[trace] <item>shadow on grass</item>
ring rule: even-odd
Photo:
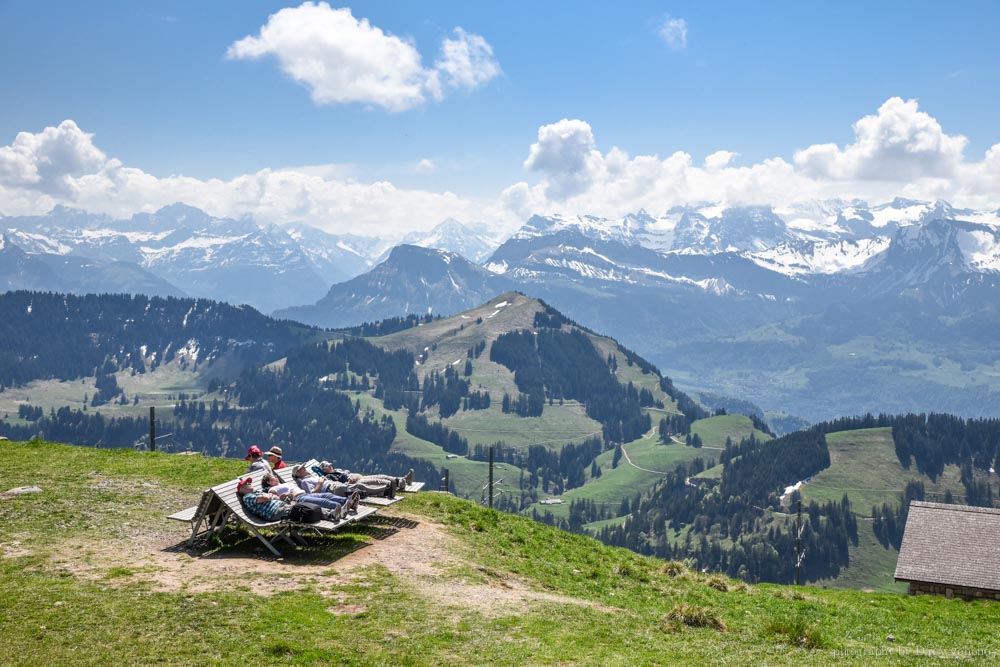
[[[387,539],[405,529],[415,529],[420,523],[410,519],[375,515],[335,533],[324,532],[304,526],[299,530],[299,534],[307,543],[294,546],[279,540],[273,543],[282,552],[282,556],[275,556],[255,537],[242,528],[231,524],[209,540],[200,540],[189,546],[186,539],[162,549],[166,553],[186,554],[192,558],[211,559],[248,559],[267,562],[280,562],[292,565],[324,566],[331,565],[345,556],[368,547],[376,547],[375,542]]]

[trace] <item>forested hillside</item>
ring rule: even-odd
[[[564,527],[583,530],[586,523],[598,521],[591,530],[605,542],[670,559],[678,559],[752,581],[793,582],[796,561],[796,506],[804,498],[801,535],[803,581],[834,579],[857,558],[876,557],[865,545],[876,542],[894,555],[884,564],[891,567],[900,543],[910,500],[930,499],[990,507],[997,493],[994,470],[1000,441],[1000,420],[977,420],[933,415],[868,415],[824,423],[768,442],[750,437],[737,444],[727,442],[716,469],[703,472],[703,460],[679,465],[650,493],[640,494],[618,514],[624,520],[600,523],[603,518],[584,503],[572,508]],[[843,443],[884,429],[898,460],[895,471],[872,450],[852,452],[851,461],[843,461]],[[833,461],[826,436],[837,437],[838,460]],[[948,465],[955,469],[954,480],[942,480]],[[801,491],[783,491],[802,481]],[[877,573],[880,582],[892,573]]]
[[[710,413],[634,352],[577,324],[540,301],[511,292],[452,318],[408,317],[325,334],[266,318],[251,310],[202,301],[119,296],[83,297],[19,293],[4,296],[7,367],[21,370],[23,400],[0,421],[0,433],[16,440],[43,438],[104,447],[148,447],[147,397],[134,390],[136,377],[199,377],[199,391],[168,394],[157,413],[160,431],[171,433],[167,449],[188,449],[214,456],[241,457],[250,444],[281,446],[289,459],[328,458],[347,468],[389,472],[415,468],[419,477],[437,487],[448,468],[450,490],[485,503],[490,449],[497,467],[493,498],[494,505],[578,532],[588,532],[608,543],[753,581],[792,582],[796,568],[796,537],[801,537],[801,572],[805,581],[832,581],[874,554],[882,567],[899,542],[909,500],[917,497],[990,506],[997,493],[991,477],[1000,449],[1000,420],[965,420],[946,415],[867,416],[827,422],[776,438],[758,414],[729,416],[723,406]],[[94,393],[81,404],[60,404],[45,392],[81,391],[81,376],[92,378]],[[226,355],[242,362],[227,365],[230,375],[203,373]],[[16,390],[13,376],[1,397]],[[57,335],[66,335],[67,346],[56,346]],[[794,511],[803,499],[801,525]],[[43,313],[52,330],[39,326]],[[65,359],[47,350],[65,349]]]
[[[301,342],[311,329],[292,323],[274,320],[250,308],[201,299],[163,298],[121,294],[87,295],[83,296],[51,293],[17,291],[0,293],[0,388],[42,379],[69,379],[124,371],[144,373],[179,358],[193,370],[208,367],[214,360],[231,353],[237,355],[243,365],[259,365],[283,356],[285,352]]]

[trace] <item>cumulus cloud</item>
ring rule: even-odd
[[[415,168],[416,172],[422,174],[429,174],[433,173],[436,169],[436,165],[430,158],[425,158],[420,160],[417,164]]]
[[[704,161],[706,169],[713,171],[719,170],[728,166],[739,154],[731,151],[723,150],[719,150],[707,156]]]
[[[658,31],[659,36],[671,50],[679,51],[687,49],[687,33],[688,27],[685,19],[681,18],[672,18],[668,16],[660,27]]]
[[[181,201],[217,216],[238,217],[249,214],[263,222],[305,222],[333,232],[351,232],[399,237],[410,231],[428,229],[447,218],[484,221],[509,231],[534,213],[590,214],[617,217],[641,208],[660,214],[673,206],[708,201],[736,204],[769,204],[779,206],[815,198],[862,198],[877,204],[898,195],[923,200],[945,199],[958,206],[992,210],[1000,207],[1000,142],[990,148],[979,161],[964,158],[965,137],[945,134],[935,119],[919,109],[916,102],[892,99],[854,125],[856,137],[847,145],[817,144],[797,152],[791,160],[776,156],[743,166],[734,164],[737,153],[721,149],[698,161],[682,150],[666,155],[633,155],[615,146],[602,151],[592,128],[585,120],[567,118],[541,126],[523,164],[530,178],[506,187],[493,198],[473,199],[452,193],[399,188],[389,182],[361,183],[351,179],[349,166],[321,165],[260,171],[230,179],[198,179],[182,176],[158,177],[106,155],[94,142],[94,137],[69,120],[36,133],[22,132],[0,150],[0,215],[40,214],[59,203],[121,218]],[[435,164],[428,157],[408,167],[421,173],[433,169]]]
[[[70,195],[74,189],[73,177],[95,170],[106,160],[106,156],[92,144],[92,135],[82,132],[73,120],[66,120],[57,127],[47,127],[43,132],[35,134],[24,132],[19,133],[10,146],[0,147],[0,182],[10,185],[28,187],[52,195]]]
[[[351,232],[396,237],[417,229],[428,229],[449,217],[467,220],[486,219],[484,204],[451,193],[401,189],[388,182],[360,183],[341,178],[344,168],[336,165],[281,169],[267,169],[229,179],[199,179],[182,176],[158,177],[109,157],[93,144],[93,135],[82,131],[72,120],[36,133],[21,132],[11,145],[0,147],[0,213],[7,215],[42,214],[58,203],[123,219],[143,210],[147,212],[181,201],[219,217],[240,217],[248,214],[263,222],[283,223],[301,221],[337,233]]]
[[[440,57],[436,64],[436,69],[442,74],[449,85],[458,88],[474,89],[500,75],[502,71],[493,54],[492,48],[482,36],[468,33],[458,26],[454,31],[455,39],[444,39]]]
[[[1000,202],[1000,143],[991,148],[980,163],[964,160],[966,137],[946,134],[936,119],[920,109],[917,102],[894,97],[854,124],[855,140],[842,147],[835,144],[816,144],[795,153],[791,161],[776,156],[748,166],[733,166],[737,153],[723,149],[707,156],[702,166],[696,165],[691,155],[680,150],[664,158],[653,155],[631,156],[614,146],[602,154],[589,124],[579,119],[564,119],[539,129],[537,142],[531,145],[524,168],[540,177],[536,183],[518,183],[502,192],[500,200],[511,212],[587,213],[617,217],[641,207],[651,211],[665,211],[673,205],[715,200],[732,204],[783,204],[815,198],[861,198],[880,203],[897,195],[929,200],[943,198],[965,207],[996,208]]]
[[[663,211],[675,204],[708,199],[762,203],[784,192],[794,177],[794,168],[779,158],[746,169],[727,166],[737,154],[727,151],[719,151],[706,158],[706,168],[696,167],[689,153],[678,151],[665,158],[642,155],[633,157],[621,149],[613,148],[603,155],[598,149],[590,124],[578,119],[563,119],[558,122],[540,127],[537,142],[531,145],[525,168],[542,176],[536,185],[518,184],[505,190],[500,199],[521,212],[526,206],[542,212],[587,213],[615,216],[642,208],[653,211]]]
[[[911,181],[920,177],[951,177],[963,159],[963,152],[968,142],[964,136],[946,134],[936,119],[918,109],[917,101],[893,97],[880,106],[876,114],[866,116],[854,124],[855,141],[842,149],[835,144],[818,144],[797,152],[794,157],[795,165],[809,176],[839,180],[861,179],[867,180]]]
[[[584,191],[592,185],[603,162],[603,158],[595,148],[595,141],[590,125],[582,120],[570,120],[565,118],[555,123],[540,127],[538,131],[538,141],[530,146],[529,155],[523,166],[530,171],[542,172],[546,180],[546,195],[559,201]]]
[[[250,35],[229,45],[226,56],[232,59],[255,59],[274,55],[285,74],[309,89],[314,103],[331,105],[356,103],[376,105],[392,112],[406,111],[430,99],[441,100],[444,87],[472,89],[498,76],[501,71],[490,46],[483,37],[455,28],[454,37],[443,41],[441,57],[434,68],[424,68],[420,54],[412,41],[387,33],[367,20],[355,18],[349,8],[335,9],[325,2],[306,2],[298,7],[282,9],[269,17],[256,36]]]

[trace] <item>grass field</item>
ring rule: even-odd
[[[857,546],[852,544],[849,548],[850,565],[840,571],[839,575],[834,579],[815,581],[812,585],[832,588],[899,593],[905,593],[908,585],[903,582],[896,582],[893,577],[898,556],[898,552],[891,547],[887,549],[879,543],[871,529],[871,522],[859,520],[858,524],[859,542]]]
[[[362,406],[373,409],[378,416],[390,415],[396,425],[397,434],[391,448],[410,456],[427,461],[440,468],[448,468],[449,484],[457,495],[475,500],[479,499],[488,480],[488,463],[470,460],[464,457],[448,458],[447,453],[440,446],[407,433],[405,429],[406,413],[402,410],[393,411],[385,409],[382,402],[365,392],[350,392],[352,399],[360,401]],[[517,481],[520,476],[520,468],[505,463],[495,464],[495,479],[504,479],[501,488],[513,494],[517,489]],[[428,484],[429,488],[436,488],[437,484]]]
[[[885,428],[863,429],[827,434],[826,438],[830,452],[831,465],[802,487],[803,500],[838,501],[847,493],[855,512],[870,517],[872,505],[887,503],[896,507],[908,479],[922,480],[926,486],[928,500],[941,501],[947,489],[958,499],[964,498],[965,491],[960,479],[960,471],[953,465],[946,466],[944,474],[934,483],[915,469],[905,470],[896,456],[890,427]]]
[[[699,435],[703,443],[703,448],[724,448],[726,439],[730,438],[733,444],[737,444],[743,439],[749,437],[752,432],[758,440],[771,440],[771,436],[754,428],[752,420],[744,415],[733,414],[716,416],[694,421],[691,426],[691,433]]]
[[[664,445],[659,443],[657,437],[651,435],[624,445],[628,458],[623,456],[616,468],[612,468],[614,450],[603,452],[596,460],[602,472],[601,477],[588,479],[584,486],[569,490],[561,496],[565,503],[561,505],[532,505],[526,511],[530,513],[533,509],[540,513],[551,512],[554,517],[567,518],[569,513],[569,503],[574,500],[587,499],[616,513],[623,498],[631,499],[635,494],[647,491],[667,473],[672,472],[678,463],[689,461],[699,457],[708,459],[713,453],[682,445]]]
[[[150,406],[159,409],[172,409],[176,401],[169,396],[176,397],[179,393],[202,394],[208,384],[194,372],[182,370],[172,363],[147,373],[133,376],[128,372],[116,373],[116,380],[128,399],[126,406],[111,403],[95,407],[88,405],[96,392],[94,376],[70,381],[48,380],[33,381],[21,387],[9,387],[0,393],[0,416],[6,415],[9,421],[17,423],[18,405],[27,403],[41,407],[46,415],[52,409],[68,406],[74,409],[83,409],[84,399],[88,399],[87,413],[99,413],[109,417],[135,417],[148,416]],[[133,400],[138,395],[139,403],[134,405]]]
[[[602,428],[600,423],[586,416],[584,406],[574,401],[566,401],[563,406],[546,404],[540,417],[523,418],[513,414],[503,414],[499,401],[493,399],[490,409],[460,411],[442,422],[448,428],[459,431],[471,444],[491,445],[501,442],[510,447],[525,449],[530,445],[542,445],[557,451],[569,443],[580,443],[588,438],[601,437]]]
[[[68,447],[44,443],[6,443],[1,489],[36,484],[43,492],[0,499],[0,581],[0,654],[5,665],[248,665],[558,665],[994,665],[1000,658],[996,603],[767,585],[751,586],[647,558],[441,494],[419,493],[384,511],[381,520],[344,530],[276,560],[263,555],[256,540],[231,529],[212,544],[185,549],[186,528],[164,516],[192,502],[202,488],[240,473],[243,461]]]

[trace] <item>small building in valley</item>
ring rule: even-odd
[[[909,582],[909,594],[934,594],[967,599],[1000,599],[1000,509],[994,509],[917,501],[912,501],[910,507],[895,572],[895,580]]]

